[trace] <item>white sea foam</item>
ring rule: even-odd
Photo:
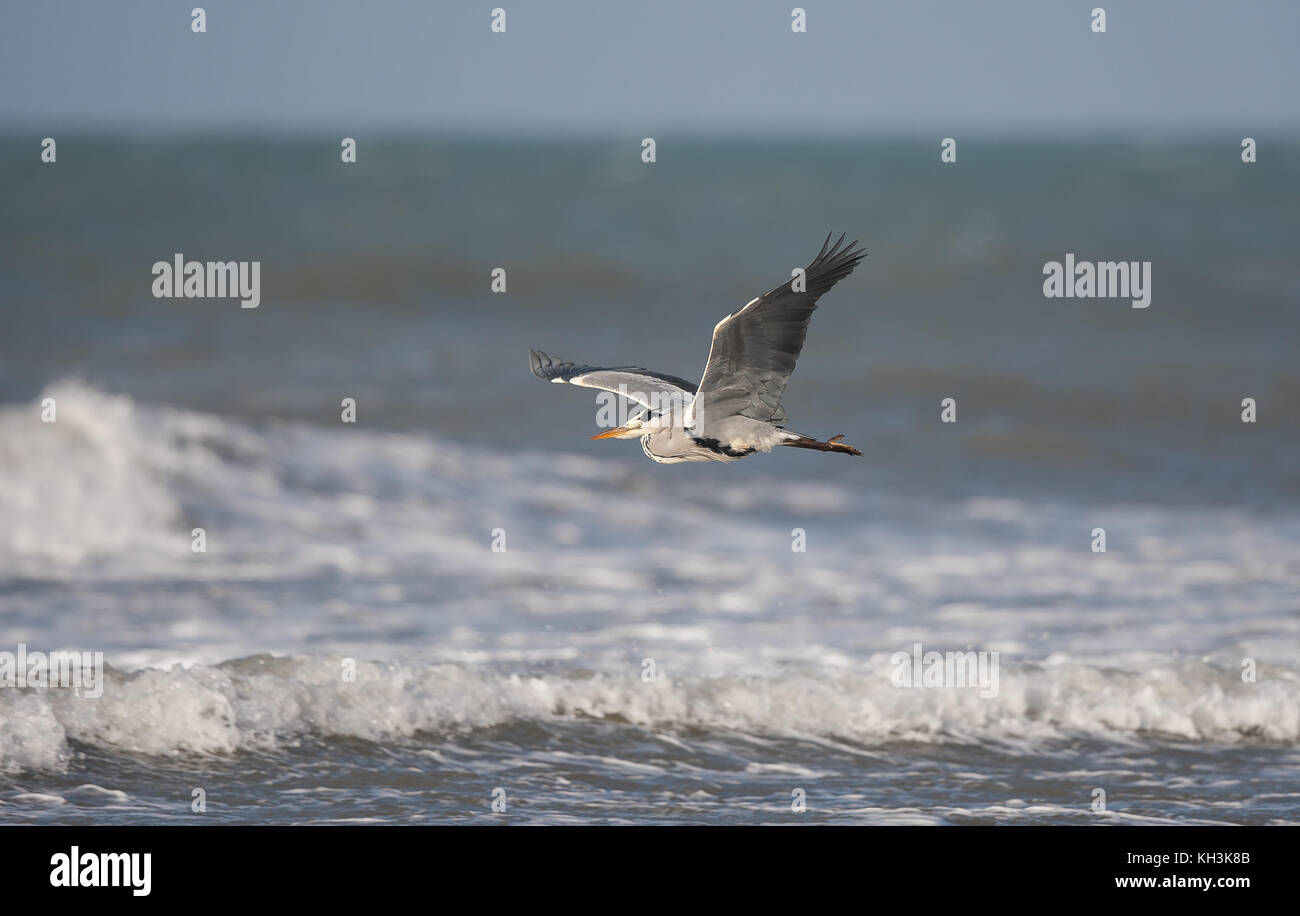
[[[422,736],[435,738],[523,721],[557,726],[597,718],[668,732],[687,728],[757,735],[814,737],[874,745],[891,742],[1000,743],[1014,751],[1077,735],[1135,743],[1172,740],[1215,744],[1300,742],[1300,686],[1293,671],[1266,669],[1256,684],[1243,684],[1232,672],[1198,661],[1149,668],[1136,658],[1125,669],[1057,659],[1052,665],[1021,665],[1003,671],[999,696],[983,700],[975,690],[898,688],[890,685],[888,658],[874,655],[862,670],[788,672],[774,677],[664,678],[648,684],[634,674],[512,674],[459,665],[398,666],[369,663],[359,664],[355,682],[344,682],[339,657],[260,657],[221,664],[112,673],[104,696],[92,702],[63,691],[0,691],[0,766],[8,770],[64,767],[72,740],[107,750],[151,755],[220,754],[272,749],[308,737],[350,737],[382,742]]]
[[[131,399],[106,395],[79,382],[69,381],[50,386],[41,397],[55,399],[56,422],[42,422],[40,403],[0,408],[0,466],[4,471],[4,485],[0,487],[0,569],[8,565],[39,572],[42,563],[75,564],[99,554],[116,552],[127,545],[155,545],[159,536],[178,516],[178,504],[158,475],[160,454],[139,422]]]
[[[59,692],[0,690],[0,767],[60,769],[74,742],[144,754],[231,753],[316,735],[388,740],[510,723],[607,716],[653,728],[697,727],[759,734],[802,734],[849,741],[1041,741],[1082,733],[1129,741],[1158,734],[1199,742],[1296,742],[1300,519],[1227,510],[1035,504],[1006,498],[942,502],[817,482],[788,486],[759,472],[674,475],[576,456],[497,453],[449,443],[434,435],[273,423],[254,425],[189,411],[152,407],[66,381],[43,393],[58,400],[58,423],[41,424],[39,402],[0,409],[0,582],[20,584],[0,592],[0,647],[101,649],[115,670],[102,699],[84,702]],[[940,651],[967,648],[1003,652],[999,695],[892,688],[880,661],[918,641]],[[355,686],[339,682],[339,656],[403,661],[402,665],[363,664]],[[1110,552],[1091,553],[1089,531],[1105,522]],[[638,677],[644,657],[655,658],[660,677],[650,686]],[[1244,658],[1259,662],[1259,683],[1239,683]],[[191,528],[206,528],[207,553],[190,552]],[[806,529],[807,552],[790,551],[794,527]],[[506,531],[507,551],[490,549],[496,527]]]

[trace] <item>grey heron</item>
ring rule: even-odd
[[[842,435],[821,441],[778,425],[787,418],[780,402],[806,337],[808,324],[819,298],[850,273],[865,255],[855,242],[844,245],[844,234],[832,246],[829,234],[817,257],[798,275],[723,318],[714,328],[710,352],[699,385],[678,377],[633,366],[603,368],[558,361],[530,348],[530,369],[538,378],[616,393],[642,408],[624,424],[591,438],[640,439],[645,454],[656,462],[733,461],[780,445],[860,456],[862,452],[840,441]]]

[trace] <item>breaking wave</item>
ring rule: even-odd
[[[888,657],[875,655],[861,671],[789,672],[772,677],[660,678],[649,684],[634,674],[516,674],[450,664],[406,667],[364,662],[355,665],[355,680],[344,679],[344,658],[257,656],[214,665],[109,672],[103,696],[92,701],[59,689],[0,691],[0,767],[7,770],[64,768],[74,742],[116,752],[165,756],[271,750],[307,738],[358,738],[378,743],[443,737],[479,729],[525,723],[562,727],[564,723],[595,719],[660,730],[691,729],[768,736],[832,739],[869,746],[894,742],[997,743],[1008,749],[1082,736],[1129,742],[1164,740],[1213,743],[1263,742],[1293,744],[1300,741],[1300,684],[1292,671],[1264,670],[1258,683],[1245,685],[1232,672],[1198,661],[1121,669],[1061,659],[1004,669],[996,697],[981,698],[976,689],[914,689],[893,687],[888,678]]]

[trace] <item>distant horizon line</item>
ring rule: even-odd
[[[0,141],[54,135],[125,139],[268,139],[313,141],[318,139],[367,136],[389,140],[414,140],[537,141],[553,143],[625,140],[639,144],[644,137],[689,142],[735,142],[758,141],[779,144],[942,141],[946,137],[1005,142],[1124,142],[1147,145],[1250,137],[1285,143],[1300,142],[1300,124],[1261,129],[1247,125],[1186,125],[1158,127],[1150,125],[1113,125],[1102,128],[1049,126],[959,127],[936,128],[897,125],[867,129],[837,129],[777,130],[756,127],[706,128],[694,124],[661,125],[650,128],[526,126],[509,129],[467,124],[452,124],[440,127],[361,123],[335,126],[308,124],[293,126],[261,122],[171,125],[111,121],[73,122],[61,119],[0,120]]]

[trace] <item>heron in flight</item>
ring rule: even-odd
[[[591,438],[640,439],[644,453],[655,462],[733,461],[780,445],[860,456],[862,452],[840,441],[842,434],[823,442],[778,425],[787,418],[780,402],[806,337],[808,324],[819,298],[850,273],[865,254],[854,242],[844,245],[844,234],[832,246],[829,234],[816,259],[799,275],[723,318],[714,328],[709,356],[699,385],[675,376],[635,367],[600,368],[559,361],[530,348],[530,370],[540,379],[614,392],[639,405],[640,410],[624,424]]]

